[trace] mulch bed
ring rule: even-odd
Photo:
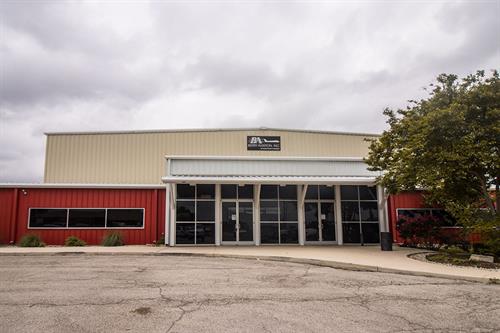
[[[468,259],[469,255],[456,255],[445,253],[432,253],[426,255],[425,258],[429,261],[439,263],[452,265],[457,266],[474,267],[478,268],[495,269],[500,269],[500,263],[493,263],[471,260]]]

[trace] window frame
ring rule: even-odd
[[[278,242],[274,243],[260,243],[263,245],[295,245],[299,244],[298,240],[299,228],[299,214],[300,216],[299,207],[299,202],[298,185],[284,185],[285,186],[294,186],[296,191],[295,200],[286,198],[282,200],[280,194],[280,189],[283,185],[280,185],[266,184],[266,186],[275,186],[277,189],[277,198],[262,198],[262,196],[258,197],[259,203],[259,218],[260,224],[277,224],[278,228]],[[281,202],[295,202],[297,206],[297,221],[281,221]],[[297,224],[297,243],[285,243],[281,241],[281,224]],[[261,220],[261,214],[260,208],[262,202],[277,202],[277,220]],[[262,240],[262,235],[260,235],[260,236]]]
[[[340,213],[342,218],[341,219],[341,226],[343,235],[344,237],[344,225],[352,224],[353,225],[359,225],[360,237],[360,243],[352,242],[343,242],[346,244],[380,244],[380,216],[377,210],[377,221],[364,221],[362,215],[361,203],[376,203],[378,207],[378,197],[375,199],[361,199],[360,186],[372,187],[367,185],[339,185],[342,186],[351,186],[356,188],[357,198],[355,199],[343,199],[342,194],[341,194],[339,199],[341,209]],[[369,243],[364,241],[364,236],[361,240],[361,235],[363,232],[363,224],[375,224],[379,226],[379,243]],[[342,205],[345,201],[346,202],[356,203],[358,215],[358,221],[350,221],[344,220],[343,216],[343,212]],[[340,192],[342,192],[342,188],[340,188]],[[378,194],[377,192],[374,193]]]
[[[176,245],[185,246],[199,245],[202,246],[211,246],[215,245],[216,231],[217,192],[217,188],[216,184],[176,184],[175,193],[175,212],[174,216],[175,220],[175,241]],[[177,221],[177,202],[194,202],[194,221]],[[177,224],[194,224],[194,243],[177,243]],[[214,243],[197,243],[198,224],[212,224],[214,227]],[[213,221],[198,221],[198,202],[213,202],[214,206],[214,217]],[[194,198],[179,198],[177,195],[177,185],[186,185],[194,187]],[[214,198],[198,198],[198,185],[210,185],[214,186]]]
[[[28,207],[27,229],[40,230],[125,230],[129,229],[134,230],[138,230],[145,229],[145,208],[141,207],[78,207]],[[71,209],[80,210],[105,210],[105,227],[69,227],[69,212]],[[31,211],[36,209],[53,210],[66,210],[66,227],[31,227],[30,224],[31,215]],[[142,227],[107,227],[108,209],[113,210],[142,210]]]

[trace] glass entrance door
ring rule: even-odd
[[[307,242],[335,242],[336,239],[335,234],[335,225],[334,202],[326,202],[316,201],[314,202],[304,202],[305,218],[305,234]]]
[[[253,243],[253,202],[249,201],[222,201],[222,242],[227,244],[228,243],[238,244],[239,243]]]

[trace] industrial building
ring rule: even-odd
[[[375,184],[377,173],[368,170],[363,158],[368,154],[369,141],[379,136],[372,134],[262,128],[245,129],[216,129],[98,132],[69,132],[47,133],[44,182],[40,184],[0,184],[0,243],[15,243],[26,233],[37,233],[47,244],[62,244],[68,235],[76,236],[91,244],[98,244],[108,231],[121,231],[127,244],[151,244],[163,239],[167,245],[249,245],[288,244],[305,245],[378,244],[384,235],[398,241],[395,224],[399,214],[415,215],[424,208],[420,195],[411,193],[387,197],[383,188]]]

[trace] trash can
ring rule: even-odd
[[[389,232],[382,232],[380,233],[381,239],[381,250],[384,251],[392,251],[392,234]]]

